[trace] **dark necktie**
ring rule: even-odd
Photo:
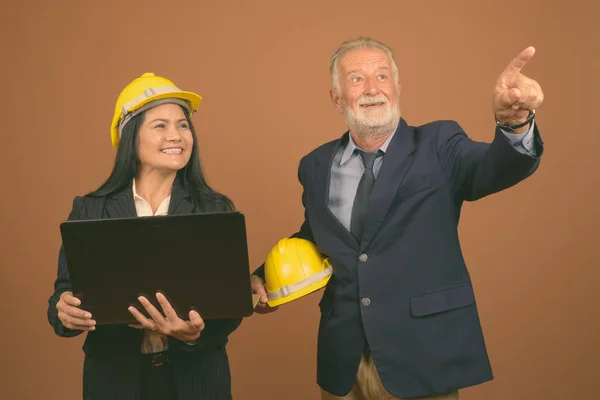
[[[371,153],[366,153],[357,149],[358,154],[362,157],[365,170],[360,180],[354,201],[352,211],[350,227],[351,234],[360,242],[362,236],[364,225],[364,221],[368,206],[371,192],[375,179],[373,171],[374,162],[380,152],[376,151]]]

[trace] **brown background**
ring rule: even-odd
[[[542,0],[489,2],[403,1],[243,1],[115,2],[62,0],[49,2],[15,2],[1,5],[2,78],[1,235],[0,399],[80,399],[83,337],[62,339],[55,336],[46,320],[47,298],[51,295],[60,238],[58,225],[68,215],[73,197],[97,187],[110,171],[114,153],[109,140],[109,125],[118,92],[133,78],[150,71],[170,77],[178,86],[199,92],[205,99],[194,119],[200,136],[201,155],[211,184],[231,196],[247,217],[251,262],[257,266],[277,240],[298,229],[302,215],[296,169],[300,157],[318,145],[342,135],[346,126],[329,102],[327,59],[342,40],[365,34],[384,40],[396,50],[402,82],[403,116],[413,125],[437,119],[456,119],[474,139],[487,141],[492,139],[491,90],[497,75],[516,54],[528,45],[535,45],[538,53],[523,72],[539,81],[547,97],[537,117],[547,147],[540,169],[531,179],[503,193],[466,205],[460,228],[462,243],[474,282],[496,381],[463,391],[461,399],[597,399],[600,358],[598,211],[598,144],[600,6],[594,1],[551,2]],[[248,318],[232,336],[229,348],[235,399],[318,399],[315,377],[315,350],[319,294],[288,305],[275,314]]]

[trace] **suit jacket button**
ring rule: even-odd
[[[364,254],[364,253],[359,256],[359,260],[362,262],[366,262],[368,259],[368,258],[367,254]]]
[[[371,301],[370,300],[370,299],[365,297],[361,300],[361,304],[366,307],[368,307],[369,306]]]

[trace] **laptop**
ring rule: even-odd
[[[194,309],[205,319],[248,317],[253,313],[253,299],[250,282],[250,271],[245,220],[244,214],[238,211],[213,213],[73,221],[66,221],[60,224],[60,229],[74,296],[81,300],[81,308],[90,312],[98,325],[139,323],[127,309],[133,304],[140,312],[149,317],[145,309],[136,298],[143,294],[162,314],[162,308],[156,299],[156,292],[163,292],[181,319],[188,320],[190,310]]]

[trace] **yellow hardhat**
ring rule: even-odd
[[[143,75],[135,79],[131,82],[123,89],[118,98],[115,107],[114,114],[111,126],[111,138],[114,149],[118,149],[122,127],[133,117],[151,106],[156,105],[156,100],[163,100],[163,102],[171,102],[179,104],[187,108],[190,113],[196,112],[198,107],[202,100],[202,97],[195,93],[180,90],[173,82],[163,77],[157,76],[152,73],[144,73]]]
[[[320,289],[326,285],[332,274],[332,268],[328,259],[324,258],[318,251],[316,246],[308,240],[296,238],[286,238],[279,241],[277,245],[271,250],[266,260],[264,269],[266,290],[269,298],[268,305],[274,307],[297,299]]]

